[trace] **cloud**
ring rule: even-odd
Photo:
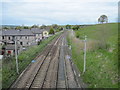
[[[90,0],[92,1],[85,0],[81,2],[80,0],[28,0],[23,0],[19,1],[15,0],[4,0],[4,2],[2,2],[3,6],[3,20],[4,24],[11,24],[10,23],[10,20],[9,23],[6,21],[11,19],[15,20],[15,22],[15,23],[20,24],[36,24],[34,23],[43,24],[50,24],[54,23],[61,24],[66,24],[68,23],[73,24],[90,23],[97,23],[97,19],[100,15],[105,14],[109,17],[109,21],[114,22],[115,22],[118,14],[117,5],[118,0],[105,0],[107,1],[99,0]],[[17,20],[20,22],[16,22]],[[12,23],[14,23],[14,21],[11,22]]]
[[[78,0],[4,0],[1,2],[118,2],[120,0],[82,0],[84,1]]]

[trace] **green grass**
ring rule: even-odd
[[[117,42],[118,34],[118,24],[114,23],[108,23],[110,24],[106,24],[90,26],[83,28],[82,28],[77,31],[75,31],[76,36],[79,37],[79,40],[83,40],[84,35],[87,35],[87,48],[89,48],[90,49],[87,49],[86,69],[86,72],[80,76],[82,77],[84,82],[89,86],[87,87],[94,88],[118,88],[118,59],[117,50],[118,50],[117,46],[118,40]],[[72,47],[72,56],[73,60],[79,69],[82,74],[83,70],[83,54],[84,56],[83,50],[79,49],[81,47],[76,43],[80,43],[79,42],[75,42],[74,37],[72,40],[72,44],[70,38],[68,38],[68,41],[69,43]],[[90,42],[91,41],[94,43],[90,44]],[[96,43],[96,41],[98,42],[100,43]],[[91,46],[93,48],[90,48]],[[103,47],[106,46],[108,47]],[[102,45],[104,46],[101,46]],[[110,51],[111,50],[113,51]]]
[[[100,25],[102,24],[91,26],[87,26],[89,27],[82,28],[77,31],[76,32],[76,36],[79,36],[80,39],[83,39],[85,34],[86,36],[87,34],[88,41],[89,39],[92,40],[90,39],[94,40],[103,41],[110,44],[111,45],[119,43],[117,42],[118,38],[118,24],[114,23],[110,23],[108,24],[104,24]]]
[[[61,34],[59,33],[55,35],[50,37],[50,38],[47,39],[43,41],[42,42],[40,45],[30,47],[28,50],[24,51],[18,56],[19,68],[20,74],[27,66],[27,65],[31,63],[31,62],[38,54],[39,53],[44,49],[47,44],[59,35]],[[15,64],[16,66],[15,59],[16,58],[12,57],[10,58],[9,58],[5,60],[3,60],[2,69],[2,88],[8,88],[14,81],[19,75],[16,73],[16,68]]]
[[[2,60],[0,60],[0,89],[2,89]]]

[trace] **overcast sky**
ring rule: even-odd
[[[53,24],[96,24],[99,17],[99,16],[104,14],[108,16],[109,22],[117,22],[118,16],[118,1],[120,0],[19,0],[4,0],[0,2],[0,5],[2,9],[0,9],[0,21],[2,21],[1,23],[5,25],[22,25],[22,24],[27,25],[40,24],[38,25],[46,24],[44,25]]]

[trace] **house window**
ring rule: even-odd
[[[2,39],[4,39],[4,36],[2,36]]]
[[[27,35],[25,38],[28,39]]]
[[[20,42],[20,45],[23,45],[23,42]]]
[[[7,38],[10,40],[10,37]]]
[[[36,37],[40,35],[38,34],[36,34]]]
[[[12,40],[15,40],[15,36],[12,36]]]

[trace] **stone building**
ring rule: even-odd
[[[36,45],[42,40],[48,37],[49,37],[49,30],[42,29],[36,28],[30,28],[32,29],[28,29],[16,30],[15,29],[9,30],[4,30],[0,31],[0,44],[4,43],[2,44],[4,44],[4,48],[3,49],[5,54],[15,55],[13,54],[15,54],[15,41],[17,42],[16,46],[17,44],[18,53],[30,46],[35,45]]]

